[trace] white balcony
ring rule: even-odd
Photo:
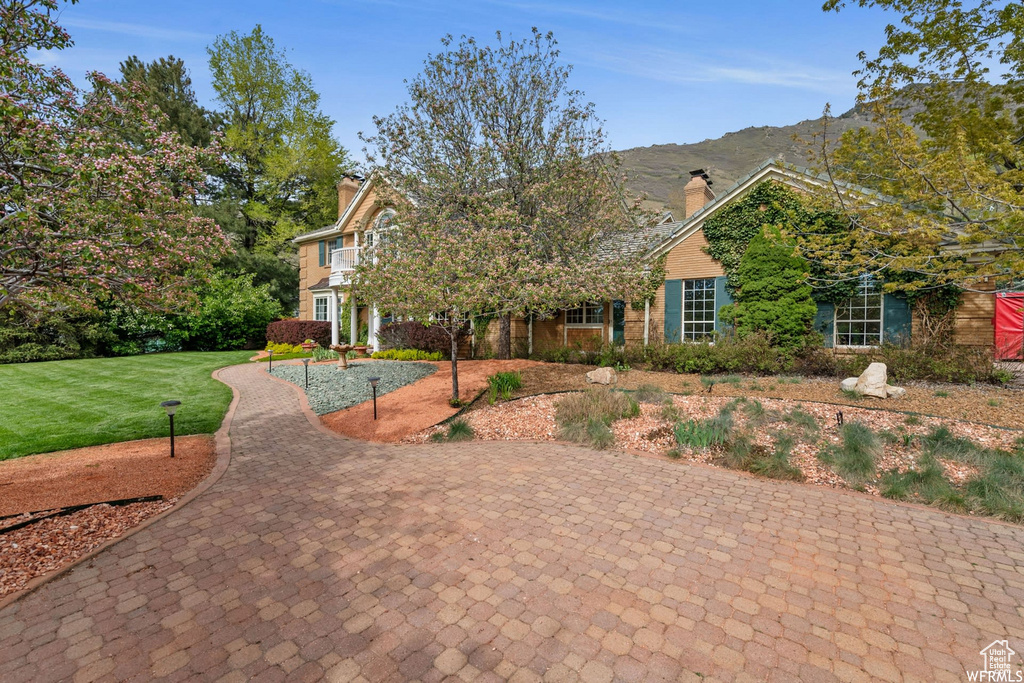
[[[335,249],[331,251],[331,271],[329,282],[331,286],[350,285],[352,274],[359,263],[361,247],[344,247],[346,248]]]

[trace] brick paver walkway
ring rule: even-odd
[[[964,680],[964,670],[982,667],[979,650],[997,637],[1024,653],[1024,530],[822,489],[766,481],[726,471],[553,445],[480,443],[402,447],[365,444],[321,433],[308,424],[292,391],[254,366],[239,366],[222,375],[242,392],[232,431],[233,460],[222,480],[198,499],[0,613],[0,681],[188,679],[215,680],[440,680],[450,675],[466,680],[785,680]]]

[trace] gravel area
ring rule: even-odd
[[[742,396],[811,401],[924,414],[1024,430],[1024,392],[1018,389],[984,385],[969,386],[920,382],[906,382],[907,396],[900,399],[850,399],[839,390],[839,381],[831,378],[806,378],[797,376],[760,377],[746,376],[731,376],[740,381],[732,383],[718,381],[712,389],[712,396]],[[585,374],[595,366],[549,363],[544,363],[523,369],[523,387],[517,396],[587,388]],[[706,393],[707,387],[702,384],[700,375],[634,370],[618,374],[618,388],[633,389],[645,384],[655,385],[671,393]]]
[[[372,399],[372,390],[367,379],[371,377],[381,377],[376,391],[379,397],[437,372],[437,366],[426,362],[380,361],[349,362],[349,370],[340,370],[335,362],[309,365],[309,385],[306,389],[304,367],[300,364],[274,365],[273,375],[286,380],[304,389],[311,408],[318,415],[323,415],[350,407]]]
[[[819,434],[810,440],[800,438],[791,452],[790,462],[802,471],[808,482],[833,487],[851,487],[836,473],[818,460],[817,453],[823,446],[840,442],[835,412],[842,410],[844,423],[861,422],[876,432],[888,431],[900,437],[904,434],[922,436],[938,426],[945,425],[957,436],[968,438],[983,446],[1010,450],[1022,432],[939,417],[920,417],[907,422],[908,415],[895,411],[778,399],[759,399],[768,415],[751,428],[757,443],[770,447],[779,433],[792,431],[791,425],[780,418],[796,409],[812,414],[819,427]],[[556,441],[555,406],[561,395],[541,395],[481,407],[466,413],[465,418],[473,429],[477,439],[510,441],[517,440]],[[662,418],[662,405],[642,404],[640,416],[614,422],[611,429],[615,437],[615,449],[663,456],[675,447],[673,423]],[[708,418],[716,414],[732,397],[695,394],[671,397],[681,420]],[[895,468],[903,472],[913,466],[919,454],[918,446],[904,446],[900,438],[895,443],[887,444],[877,466],[879,472]],[[683,460],[715,465],[718,455],[715,450],[692,450],[684,448],[680,450]],[[957,484],[975,473],[971,467],[952,462],[942,462],[949,477]],[[444,427],[434,427],[408,438],[408,442],[424,442]],[[734,412],[736,430],[748,427],[748,419],[741,408]],[[878,488],[869,483],[863,490],[878,495]]]
[[[121,506],[99,505],[90,507],[65,516],[50,518],[0,535],[0,597],[21,590],[33,578],[64,566],[108,541],[121,535],[144,520],[173,506],[177,499],[139,503]],[[12,523],[17,519],[4,521]]]

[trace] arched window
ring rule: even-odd
[[[366,247],[373,247],[391,227],[396,212],[391,209],[387,209],[380,214],[374,221],[371,228],[366,231],[364,237],[364,242]]]

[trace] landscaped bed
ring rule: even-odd
[[[158,495],[164,499],[116,506],[97,505],[66,515],[49,518],[15,530],[0,533],[0,596],[22,589],[32,578],[65,565],[146,519],[167,509],[209,474],[216,459],[213,437],[205,435],[178,437],[176,441],[176,458],[170,459],[168,439],[140,440],[23,457],[0,464],[0,530],[43,515],[37,513],[85,504]]]
[[[699,394],[669,395],[657,386],[645,385],[632,393],[592,387],[585,392],[546,394],[478,407],[462,416],[469,430],[460,425],[460,437],[495,440],[572,440],[599,448],[613,448],[745,470],[763,476],[853,489],[890,498],[934,504],[953,511],[993,515],[1024,522],[1024,440],[1020,431],[948,418],[898,412],[902,402],[893,401],[868,407],[786,399],[715,396],[724,389],[706,379]],[[453,431],[449,424],[416,434],[408,441],[448,440]],[[780,379],[730,380],[722,387],[753,381],[763,385],[779,385]]]
[[[299,364],[273,366],[272,374],[295,384],[305,391],[310,406],[317,415],[323,415],[350,407],[372,399],[373,394],[369,381],[369,377],[379,377],[377,396],[382,396],[437,372],[437,368],[433,364],[425,362],[379,361],[351,361],[347,370],[340,370],[335,362],[312,364],[308,367],[309,384],[307,389],[305,382],[306,368]]]

